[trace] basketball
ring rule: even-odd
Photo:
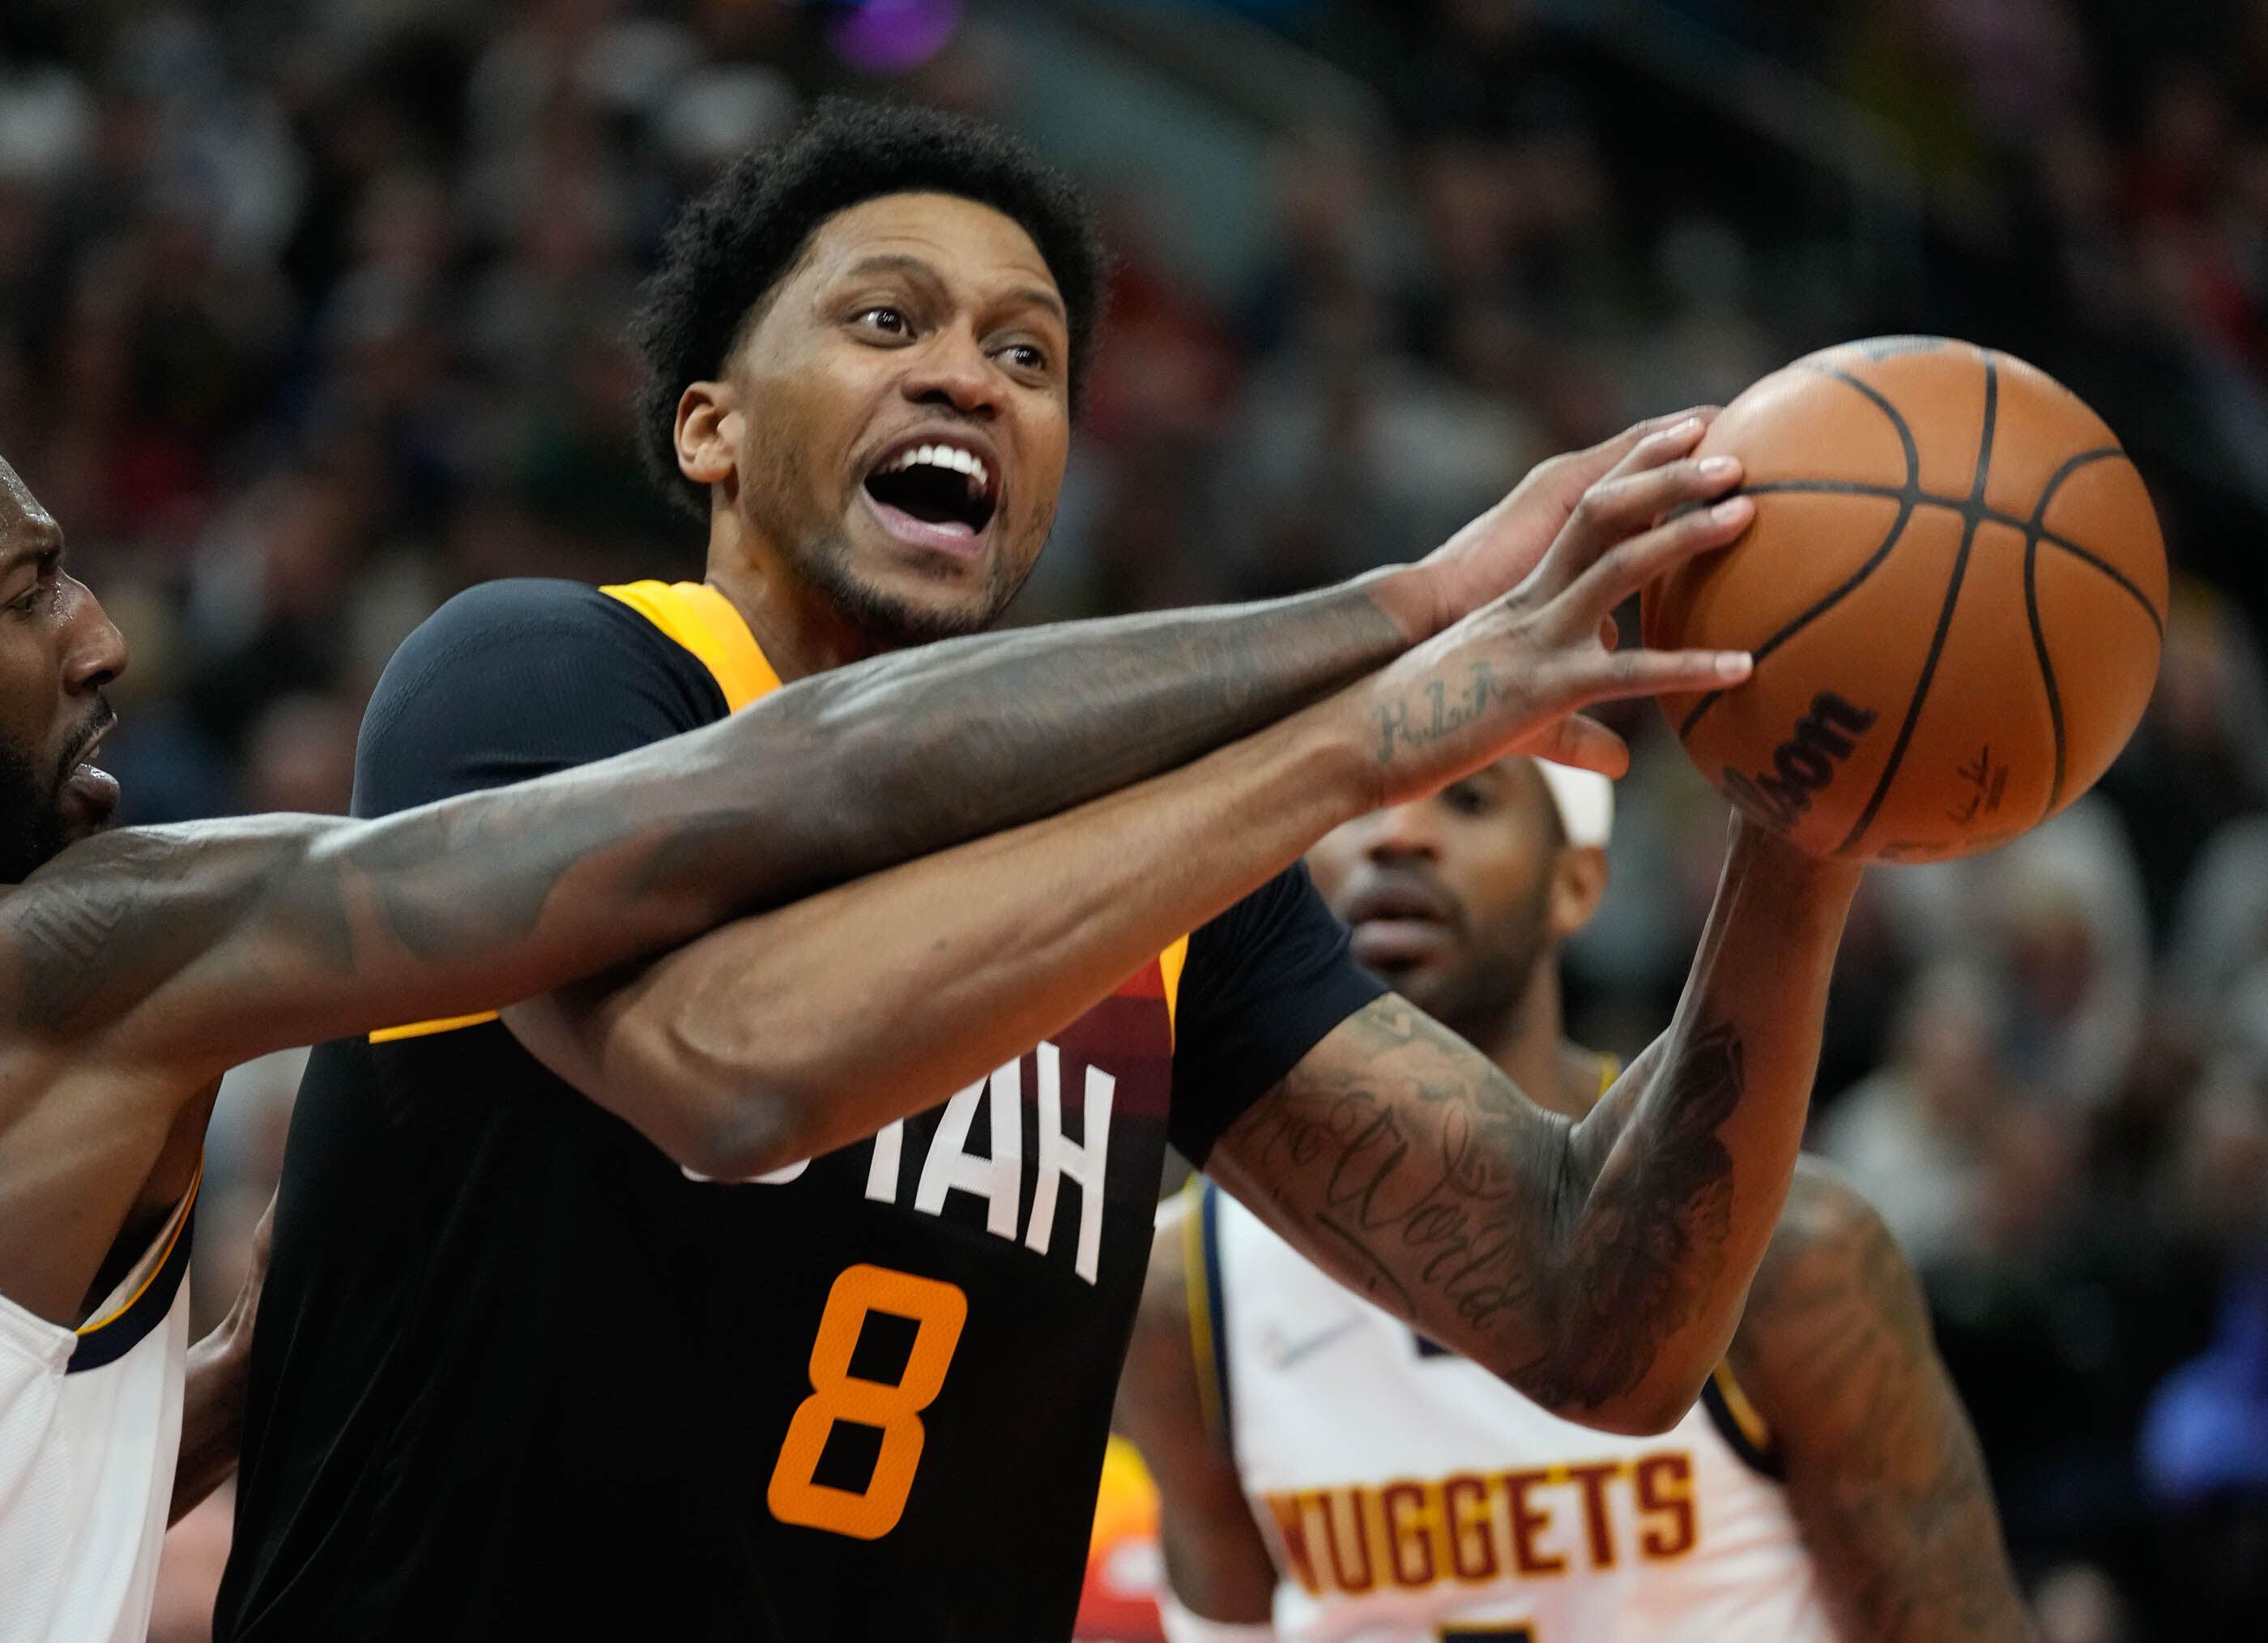
[[[1641,600],[1648,646],[1749,649],[1756,665],[1749,681],[1719,692],[1663,697],[1663,711],[1701,771],[1739,807],[1815,855],[1916,863],[1990,850],[2054,814],[2099,779],[2140,720],[2157,673],[2169,588],[2161,536],[2144,483],[2108,426],[2078,397],[2021,359],[1947,338],[1895,336],[1844,344],[1805,357],[1750,387],[1720,413],[1698,450],[1740,457],[1757,513],[1741,540],[1666,577]]]

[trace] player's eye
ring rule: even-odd
[[[1487,814],[1493,807],[1488,793],[1469,780],[1453,784],[1443,791],[1442,800],[1454,813],[1462,816],[1476,817]]]
[[[876,305],[863,309],[852,316],[852,322],[860,328],[888,335],[900,336],[910,335],[911,326],[902,311],[887,305]]]
[[[1020,343],[1010,344],[1000,350],[1001,357],[1012,369],[1035,375],[1044,375],[1049,368],[1049,357],[1046,351],[1036,344]]]
[[[35,577],[25,591],[10,600],[6,608],[19,615],[31,615],[54,593],[56,584],[57,556],[50,554],[41,556]]]

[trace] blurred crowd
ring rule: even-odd
[[[1055,542],[1020,611],[1032,620],[1284,591],[1423,551],[1549,453],[1672,406],[1721,398],[1808,346],[1873,330],[1940,329],[2009,347],[2066,378],[2118,426],[2160,498],[2177,571],[2161,686],[2141,733],[2097,794],[2021,844],[1977,863],[1874,874],[1851,928],[1832,1011],[1813,1138],[1874,1197],[1926,1273],[1946,1354],[1977,1419],[2017,1557],[2054,1643],[2146,1643],[2263,1610],[2268,1580],[2268,690],[2256,633],[2268,605],[2268,5],[2227,0],[1672,0],[1608,8],[1514,0],[1217,0],[1276,52],[1289,41],[1365,89],[1378,122],[1279,120],[1267,128],[1267,217],[1233,290],[1189,277],[1168,250],[1174,196],[1133,167],[1094,177],[1120,259],[1110,327]],[[622,339],[631,293],[679,200],[821,90],[871,86],[1015,119],[1020,17],[1114,7],[897,0],[856,9],[773,0],[12,0],[0,13],[0,450],[48,505],[133,648],[110,751],[135,822],[347,805],[360,705],[393,646],[441,599],[488,577],[696,575],[701,547],[639,475],[627,431],[638,366]],[[1578,1033],[1627,1053],[1667,1019],[1713,880],[1722,814],[1648,711],[1624,715],[1639,756],[1622,798],[1614,895],[1572,961]],[[274,1173],[298,1064],[283,1056],[233,1074],[213,1141],[197,1280],[208,1315],[224,1305]],[[1896,211],[1850,199],[1883,183],[1785,152],[1726,90],[1794,85],[1876,133],[1914,191]],[[201,1637],[198,1570],[225,1545],[223,1512],[182,1530],[158,1638]],[[1153,26],[1169,0],[1115,8]]]

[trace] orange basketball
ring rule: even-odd
[[[1727,798],[1811,853],[1854,859],[1924,861],[1961,857],[2007,841],[2066,806],[2101,777],[2139,721],[2157,673],[2169,588],[2161,535],[2143,483],[2110,429],[2075,395],[2022,360],[1947,338],[1892,337],[1847,343],[1802,358],[1751,387],[1721,413],[1698,449],[1739,456],[1757,514],[1739,542],[1662,579],[1641,601],[1646,645],[1749,649],[1756,661],[1749,680],[1727,690],[1663,698],[1663,709],[1696,763]]]

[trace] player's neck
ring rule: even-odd
[[[784,574],[756,555],[711,550],[704,579],[733,604],[764,656],[784,684],[860,660],[883,649],[869,633],[847,621],[838,608],[799,578]]]
[[[1595,1055],[1567,1041],[1556,953],[1540,958],[1528,984],[1502,1016],[1464,1035],[1537,1104],[1571,1116],[1580,1116],[1589,1110],[1598,1094]]]

